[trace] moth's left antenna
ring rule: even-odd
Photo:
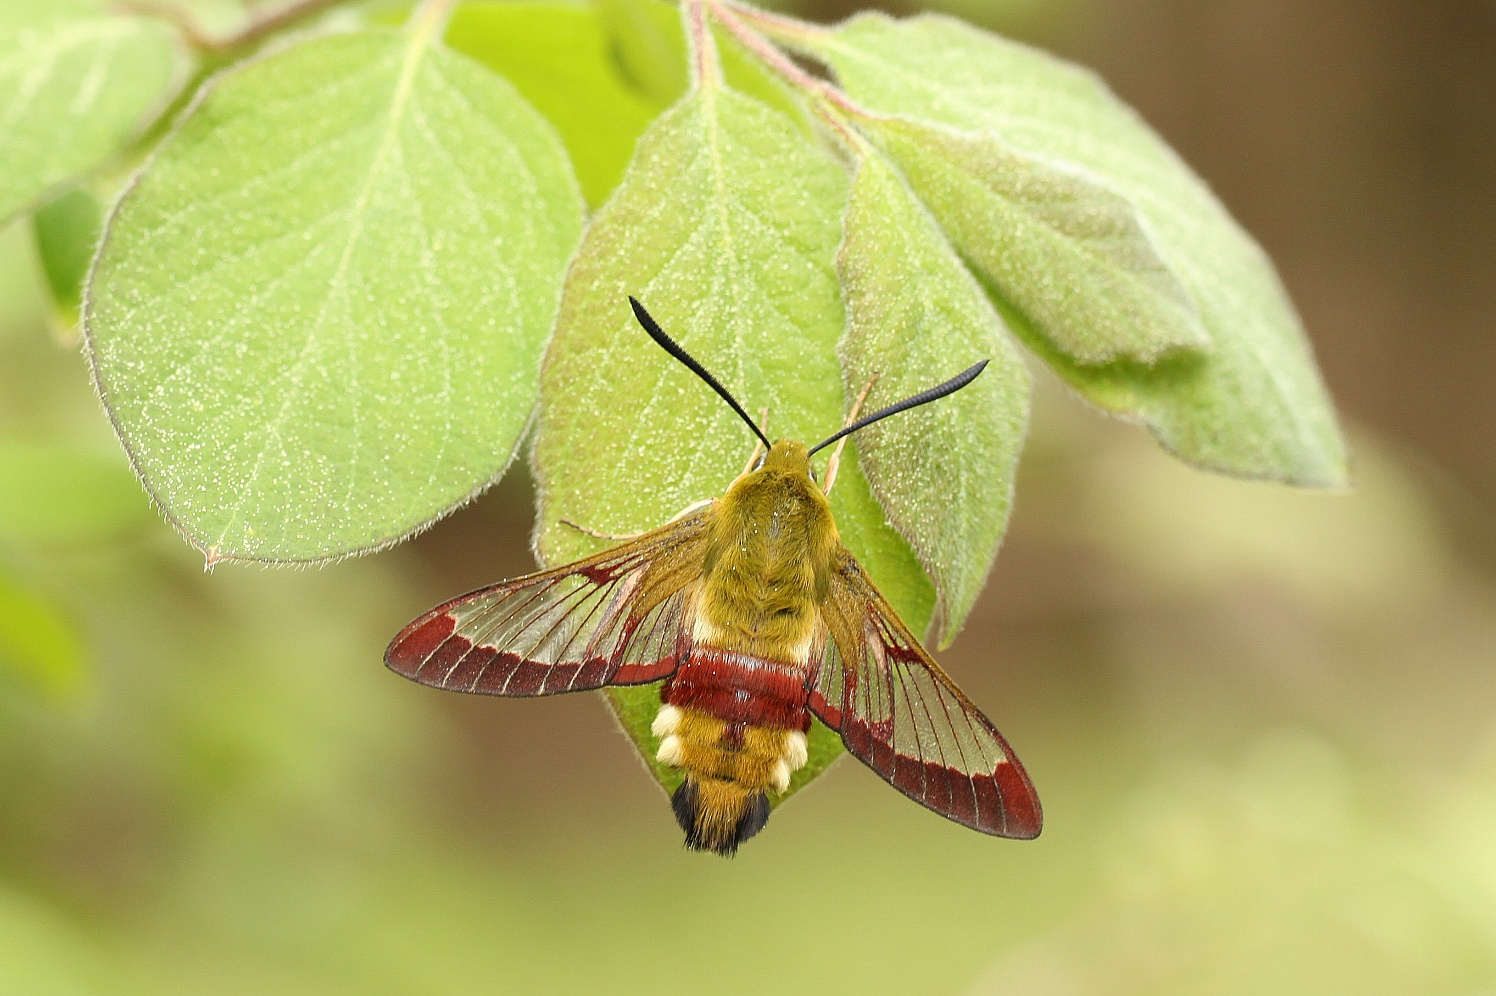
[[[772,443],[731,394],[718,380],[663,331],[658,324],[637,299],[630,295],[629,300],[637,321],[654,341],[694,373],[723,398],[750,428],[766,447],[772,449]]]

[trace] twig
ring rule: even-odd
[[[178,5],[160,0],[123,0],[118,6],[119,10],[157,18],[172,23],[192,48],[204,54],[221,54],[252,45],[289,25],[333,7],[345,0],[291,0],[272,8],[257,10],[234,33],[220,37],[214,37],[204,32],[194,17]]]
[[[865,120],[876,119],[878,115],[853,101],[845,92],[825,81],[814,77],[740,19],[739,14],[747,8],[735,3],[712,0],[711,11],[716,20],[763,63],[795,87],[813,98],[813,108],[817,115],[830,126],[859,154],[865,149],[864,140],[849,127],[842,114]],[[775,15],[763,14],[765,19],[788,21]]]
[[[829,37],[832,33],[829,29],[812,23],[769,12],[735,0],[720,0],[720,5],[730,9],[734,15],[753,24],[756,28],[772,36],[792,42],[797,39],[804,41]]]
[[[694,86],[699,89],[718,86],[723,82],[722,70],[715,40],[707,24],[706,7],[704,0],[686,0],[683,9],[686,26]]]

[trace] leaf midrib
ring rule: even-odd
[[[239,492],[239,499],[209,553],[214,554],[222,548],[249,501],[271,447],[271,440],[279,441],[284,454],[283,429],[292,409],[301,397],[301,378],[307,362],[320,348],[320,333],[334,298],[346,296],[345,280],[355,247],[362,237],[369,205],[386,169],[408,111],[416,77],[431,45],[436,26],[429,19],[412,30],[405,48],[383,135],[371,161],[367,176],[350,212],[350,225],[341,256],[328,285],[329,291],[323,299],[305,344],[286,375],[289,385],[279,411],[263,428],[261,437],[263,441],[252,468]]]

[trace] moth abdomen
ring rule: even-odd
[[[674,811],[685,832],[687,847],[727,854],[763,827],[769,814],[768,791],[785,792],[793,772],[804,765],[807,755],[805,730],[810,726],[804,668],[716,648],[698,646],[662,688],[662,706],[652,730],[661,740],[656,759],[684,771],[687,779],[671,798]]]
[[[705,713],[725,723],[806,732],[810,725],[805,671],[803,667],[711,647],[696,647],[663,687],[661,695],[662,703]]]

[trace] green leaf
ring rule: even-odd
[[[1153,367],[1123,362],[1100,367],[1085,367],[1068,359],[1016,315],[1007,315],[1016,331],[1072,385],[1103,408],[1147,422],[1163,445],[1191,463],[1227,473],[1314,486],[1342,486],[1346,480],[1345,453],[1335,416],[1295,314],[1269,262],[1204,185],[1152,131],[1090,72],[944,17],[923,16],[899,22],[880,15],[862,15],[831,31],[797,36],[796,42],[830,64],[850,95],[880,111],[994,136],[1009,148],[1061,166],[1082,170],[1132,201],[1155,248],[1192,297],[1212,344],[1208,356],[1173,355]]]
[[[374,30],[319,38],[287,48],[217,79],[123,198],[110,221],[85,307],[85,328],[100,394],[146,486],[178,529],[210,558],[307,562],[379,548],[419,529],[493,482],[510,462],[534,407],[540,354],[555,313],[564,266],[579,238],[581,202],[562,149],[547,125],[502,79],[466,58],[430,44],[426,33]]]
[[[19,545],[85,548],[127,539],[147,531],[155,520],[148,502],[133,474],[117,453],[112,457],[56,444],[0,439],[0,540]]]
[[[59,187],[107,162],[163,107],[183,75],[184,66],[172,31],[162,23],[144,18],[107,13],[86,0],[7,0],[0,8],[0,224],[45,198]]]
[[[662,0],[602,0],[597,5],[604,24],[612,34],[616,56],[624,75],[662,111],[684,96],[688,84],[686,47],[679,6]],[[727,85],[799,120],[803,120],[800,106],[784,85],[738,46],[737,42],[719,28],[713,28]]]
[[[1008,148],[991,134],[966,134],[893,117],[869,123],[882,146],[900,163],[912,184],[968,261],[1030,325],[1067,356],[1093,366],[1125,358],[1152,363],[1171,349],[1207,349],[1210,343],[1186,291],[1156,254],[1129,201],[1075,171],[1058,168]]]
[[[622,79],[601,21],[591,8],[570,3],[468,3],[456,9],[444,38],[449,45],[504,75],[529,102],[553,124],[565,144],[583,190],[590,204],[599,205],[616,186],[633,154],[635,142],[657,113],[657,108]]]
[[[104,224],[105,206],[92,191],[84,188],[74,188],[40,208],[33,216],[33,230],[39,258],[53,305],[55,323],[62,339],[71,340],[76,333],[80,312],[83,286]]]
[[[856,443],[869,481],[896,529],[910,542],[938,592],[936,624],[942,648],[954,639],[982,588],[1004,532],[1029,411],[1029,375],[991,304],[909,188],[881,156],[868,150],[862,157],[852,186],[838,265],[847,306],[848,326],[841,348],[849,389],[855,392],[877,375],[866,405],[871,411],[923,391],[983,358],[991,361],[980,377],[953,397],[869,426],[858,434]]]
[[[612,40],[615,59],[631,84],[661,109],[667,107],[683,95],[689,84],[683,36],[678,12],[660,0],[594,0],[593,5]]]
[[[561,311],[543,375],[541,413],[534,462],[542,490],[540,549],[547,563],[558,564],[604,545],[558,523],[562,518],[604,531],[624,532],[656,526],[690,503],[721,494],[747,461],[753,441],[749,431],[716,396],[640,331],[626,301],[632,293],[753,412],[767,405],[770,434],[814,441],[843,422],[844,394],[835,348],[845,320],[834,264],[847,183],[843,169],[788,118],[735,91],[708,87],[687,97],[650,127],[616,195],[598,212],[568,276]],[[909,546],[889,527],[854,462],[849,461],[833,493],[833,511],[843,539],[911,625],[925,625],[933,594]],[[648,760],[658,745],[647,727],[660,703],[655,687],[609,691],[625,727]],[[841,749],[833,736],[813,742],[811,766],[821,768]],[[672,773],[655,765],[656,777],[673,785]]]
[[[87,655],[83,640],[63,613],[48,600],[25,586],[0,562],[0,671],[49,700],[66,701],[80,692],[87,670]]]

